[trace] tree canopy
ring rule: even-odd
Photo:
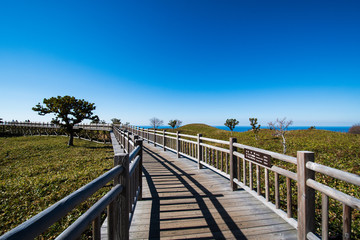
[[[168,124],[170,126],[174,129],[174,128],[178,128],[180,125],[181,127],[182,121],[176,119],[174,120],[170,120]]]
[[[52,120],[52,122],[59,125],[64,128],[69,135],[69,140],[68,145],[73,147],[73,137],[75,132],[74,125],[80,123],[86,119],[93,120],[98,120],[98,116],[93,114],[93,112],[96,108],[94,104],[84,100],[85,99],[77,99],[72,96],[59,96],[55,97],[47,98],[49,99],[44,98],[43,102],[44,106],[39,103],[31,109],[39,113],[38,114],[43,116],[47,114],[53,114],[56,116]]]
[[[260,130],[261,125],[259,124],[258,126],[257,118],[249,118],[250,124],[252,128],[253,133],[254,131],[255,139],[258,140],[258,136],[257,135]]]
[[[121,124],[121,119],[117,118],[112,118],[111,121],[113,124]]]
[[[227,119],[224,125],[228,127],[230,129],[231,133],[235,127],[235,126],[239,124],[239,123],[240,122],[235,119]]]

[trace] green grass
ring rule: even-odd
[[[297,152],[303,150],[315,152],[315,162],[352,173],[360,175],[360,134],[350,134],[314,129],[316,130],[300,130],[288,131],[286,135],[288,150],[286,154],[295,157]],[[205,137],[227,140],[231,137],[237,138],[237,142],[247,145],[280,153],[283,151],[280,138],[273,136],[273,131],[266,129],[261,129],[259,135],[259,140],[256,140],[252,131],[242,132],[233,132],[222,130],[202,124],[189,124],[173,130],[168,131],[180,131],[180,133],[195,135],[200,132]],[[359,187],[320,174],[316,174],[316,180],[322,183],[360,199],[360,191]],[[330,230],[332,236],[341,235],[342,217],[342,204],[330,198],[330,214],[329,218],[330,222]],[[360,214],[358,210],[353,210],[352,215],[352,237],[355,239],[360,239]],[[321,215],[321,194],[317,192],[316,201],[317,208],[316,212],[317,230],[320,231]],[[286,210],[285,178],[280,178],[282,192],[281,199],[281,208]],[[275,159],[274,165],[296,172],[296,166]],[[294,204],[296,204],[296,194],[293,195]],[[296,190],[296,186],[293,183],[293,194]],[[254,184],[256,188],[256,180]]]
[[[0,138],[0,200],[0,235],[13,228],[45,209],[82,186],[88,183],[102,174],[108,169],[112,167],[113,160],[112,159],[113,153],[111,145],[104,145],[82,140],[74,139],[74,147],[67,147],[68,137],[26,136],[28,137],[20,137]],[[82,204],[76,209],[70,213],[43,235],[47,239],[53,238],[63,230],[72,222],[91,206],[98,198],[104,195],[110,188],[103,188],[87,201]]]

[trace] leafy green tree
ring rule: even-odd
[[[239,123],[240,122],[235,119],[227,119],[224,125],[228,127],[230,130],[232,135],[232,132],[235,127],[235,126],[239,124]]]
[[[90,122],[94,124],[99,124],[100,123],[100,119],[98,118],[93,120]]]
[[[111,120],[113,124],[115,124],[120,125],[121,123],[121,119],[116,118],[112,118]]]
[[[43,116],[51,113],[55,115],[55,118],[52,119],[52,122],[57,124],[64,128],[69,135],[69,140],[68,145],[73,147],[73,141],[74,133],[79,130],[74,129],[74,125],[80,123],[86,119],[92,120],[94,121],[99,119],[97,115],[93,116],[93,112],[96,108],[93,103],[89,103],[83,99],[77,99],[74,97],[66,96],[62,97],[58,96],[56,97],[52,97],[48,99],[44,98],[43,102],[44,106],[39,103],[31,109],[39,113],[38,114]]]
[[[181,127],[182,121],[176,119],[174,120],[170,120],[168,124],[170,126],[174,129],[174,128],[178,128],[180,125]]]
[[[258,140],[258,134],[260,130],[261,125],[259,124],[258,126],[257,118],[249,118],[250,124],[252,128],[253,133],[254,131],[255,139]]]

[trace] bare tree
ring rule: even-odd
[[[271,129],[275,131],[275,136],[281,136],[282,138],[283,152],[285,155],[287,148],[285,135],[287,131],[289,126],[293,124],[293,121],[291,120],[286,121],[286,117],[282,119],[276,119],[276,121],[274,122],[269,122],[268,124],[270,128]]]
[[[154,117],[150,119],[150,125],[155,129],[156,129],[163,124],[163,121],[155,117]]]
[[[179,128],[177,127],[181,126],[182,123],[183,122],[177,119],[174,120],[170,120],[168,124],[170,126],[174,129],[175,128]]]

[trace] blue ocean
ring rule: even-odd
[[[349,132],[347,131],[351,128],[347,126],[318,126],[320,127],[315,126],[315,129],[321,130],[325,130],[337,132]],[[234,130],[234,131],[239,132],[244,132],[249,130],[252,128],[249,126],[236,126]],[[310,128],[310,126],[291,126],[287,129],[290,130],[305,130]],[[229,128],[225,126],[213,126],[219,129],[225,130],[229,130]],[[266,129],[268,127],[261,127],[262,129]]]
[[[350,126],[315,126],[316,129],[321,130],[325,130],[337,132],[348,132],[348,131],[350,128]],[[236,132],[245,132],[251,129],[251,127],[249,126],[236,126],[234,130]],[[305,130],[309,128],[311,126],[291,126],[287,129],[292,130]],[[212,126],[220,129],[225,130],[229,130],[229,128],[225,126]],[[160,126],[159,129],[167,129],[172,128],[169,126]],[[142,128],[152,128],[149,126],[139,126]],[[268,127],[261,127],[262,129],[266,129]]]

